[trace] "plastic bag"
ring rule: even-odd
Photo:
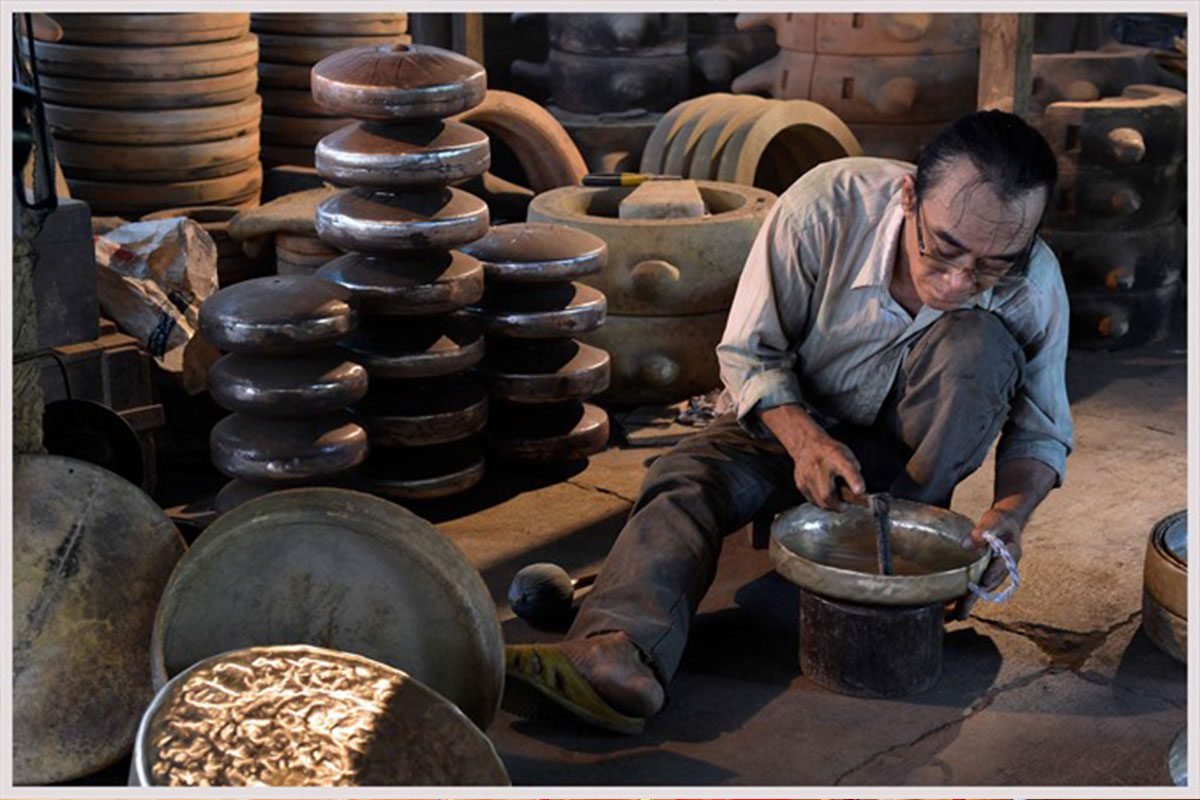
[[[208,369],[219,355],[218,351],[198,334],[198,316],[200,304],[217,290],[217,249],[211,237],[194,221],[183,217],[131,223],[95,237],[95,258],[98,274],[99,301],[104,314],[113,319],[121,330],[139,340],[160,367],[177,379],[190,395],[205,389]]]

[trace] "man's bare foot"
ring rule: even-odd
[[[624,632],[618,631],[560,643],[561,650],[593,687],[599,696],[620,713],[636,717],[650,717],[661,709],[665,700],[664,689],[649,666],[642,661],[639,651]]]

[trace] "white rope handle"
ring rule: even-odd
[[[989,602],[1002,603],[1007,601],[1019,586],[1020,580],[1016,562],[1004,543],[991,533],[986,533],[982,536],[987,543],[992,556],[1001,558],[1006,565],[1010,579],[1009,585],[1000,592],[990,592],[973,582],[968,582],[968,589],[981,599]]]

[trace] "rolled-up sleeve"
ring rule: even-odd
[[[1006,423],[997,447],[997,466],[1014,459],[1031,458],[1044,463],[1055,471],[1057,477],[1056,486],[1061,486],[1066,474],[1066,460],[1073,447],[1073,427],[1066,387],[1065,372],[1068,346],[1069,316],[1068,298],[1055,260],[1053,277],[1041,293],[1041,302],[1045,304],[1041,316],[1045,322],[1038,336],[1025,347],[1026,363],[1023,382],[1018,388]]]
[[[732,304],[724,333],[717,350],[721,378],[735,405],[738,419],[746,429],[760,436],[766,435],[753,412],[791,403],[805,405],[796,373],[798,337],[805,327],[816,280],[816,264],[808,244],[785,194],[775,205],[759,232],[746,260]]]

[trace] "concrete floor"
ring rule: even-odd
[[[702,605],[680,673],[671,687],[669,706],[639,737],[619,737],[572,724],[522,721],[503,712],[489,730],[516,785],[1165,785],[1167,747],[1185,723],[1186,669],[1154,648],[1140,628],[1143,554],[1149,529],[1159,518],[1186,506],[1187,442],[1186,356],[1181,332],[1165,344],[1113,354],[1072,351],[1068,375],[1078,441],[1066,484],[1042,505],[1027,531],[1022,587],[1007,605],[979,605],[972,620],[947,627],[944,676],[932,691],[895,702],[855,699],[828,692],[801,675],[797,664],[797,591],[773,573],[766,550],[753,550],[745,534],[728,539],[714,587]],[[426,512],[477,564],[501,607],[505,636],[511,642],[554,640],[513,617],[504,600],[507,585],[518,568],[535,561],[559,562],[576,576],[594,573],[618,533],[648,464],[663,448],[628,448],[608,450],[575,474],[490,481],[486,493]],[[990,503],[990,460],[956,495],[954,508],[975,518]]]

